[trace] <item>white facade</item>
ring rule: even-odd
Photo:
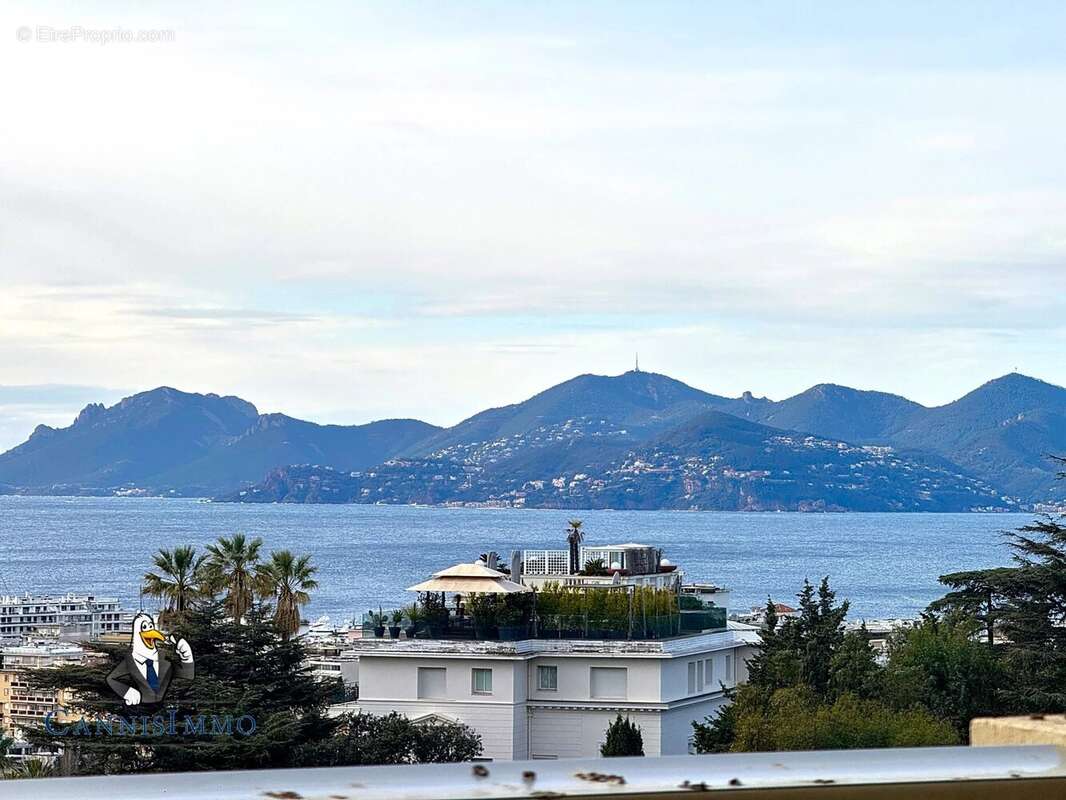
[[[46,636],[73,641],[97,638],[107,633],[128,632],[133,614],[120,608],[118,599],[70,594],[57,596],[24,594],[0,596],[0,639],[16,640],[24,636]]]
[[[486,759],[502,760],[598,756],[607,726],[620,713],[640,725],[647,756],[688,753],[693,722],[712,714],[725,702],[723,690],[746,678],[746,661],[758,639],[754,628],[732,625],[731,629],[658,640],[626,641],[570,640],[527,640],[515,642],[427,640],[363,640],[354,646],[359,655],[359,710],[380,715],[395,711],[415,720],[440,718],[464,723],[481,734]]]

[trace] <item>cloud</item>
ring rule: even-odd
[[[366,417],[403,413],[443,422],[581,372],[628,368],[634,350],[711,389],[750,388],[775,395],[804,388],[805,378],[874,383],[880,368],[885,388],[913,386],[921,375],[946,371],[915,394],[939,399],[990,369],[1016,361],[1048,380],[1066,381],[1060,355],[1048,349],[1066,325],[1064,154],[1057,137],[1066,119],[1066,67],[1058,49],[1016,46],[1050,27],[1033,17],[928,19],[916,35],[905,14],[816,12],[786,31],[760,12],[687,8],[684,15],[594,9],[547,15],[532,7],[430,20],[401,8],[340,7],[301,17],[250,4],[168,16],[88,4],[70,24],[178,29],[175,43],[148,47],[14,46],[0,49],[0,70],[25,77],[7,87],[11,121],[0,130],[0,242],[0,368],[8,381],[143,386],[161,384],[243,394],[259,404],[311,417],[361,408]],[[13,6],[0,22],[63,25],[63,10]]]

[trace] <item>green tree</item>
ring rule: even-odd
[[[802,649],[800,678],[803,683],[823,696],[828,692],[833,658],[844,641],[844,623],[849,605],[846,600],[839,605],[834,605],[835,594],[829,587],[828,577],[823,577],[817,592],[817,600],[813,598],[810,584],[806,583],[799,596],[801,613],[798,622],[798,626]]]
[[[1060,713],[1066,710],[1066,595],[1066,517],[1046,515],[1008,534],[1014,566],[946,575],[941,580],[953,590],[933,605],[934,610],[946,608],[968,616],[983,628],[985,640],[994,652],[1009,680],[1002,681],[996,699],[1000,710],[1009,713]],[[1066,459],[1054,458],[1060,464],[1066,464]]]
[[[927,615],[917,626],[899,631],[890,639],[888,665],[885,675],[885,699],[899,709],[920,705],[938,717],[949,721],[963,740],[967,737],[970,720],[977,716],[990,715],[999,711],[996,695],[1004,676],[993,652],[977,638],[979,622],[955,616],[943,619]]]
[[[226,607],[235,622],[240,623],[254,602],[255,595],[262,592],[263,588],[257,568],[262,540],[258,537],[248,540],[243,533],[236,533],[231,538],[220,537],[217,543],[207,546],[209,557],[206,563],[206,574],[207,584],[212,591],[224,593]]]
[[[988,648],[993,646],[996,626],[1002,614],[1010,581],[1015,572],[1009,567],[951,573],[939,577],[939,582],[951,588],[950,592],[930,605],[930,611],[963,614],[981,623]]]
[[[449,763],[469,761],[480,756],[483,749],[480,735],[468,726],[458,723],[441,722],[432,724],[426,723],[413,725],[417,731],[412,748],[412,756],[415,763]]]
[[[600,749],[601,756],[605,757],[626,756],[644,756],[643,741],[640,727],[631,721],[628,716],[623,718],[619,713],[615,720],[609,724],[606,730],[605,740]]]
[[[817,591],[807,580],[798,595],[800,615],[779,621],[772,602],[768,599],[760,651],[749,663],[749,683],[763,687],[776,689],[799,685],[808,686],[820,695],[828,694],[834,656],[844,642],[844,621],[849,605],[847,601],[835,605],[835,596],[826,577],[822,579]]]
[[[163,621],[169,624],[176,618],[183,616],[193,600],[203,595],[204,563],[207,557],[203,555],[197,556],[195,548],[189,545],[182,545],[172,549],[161,548],[151,559],[157,571],[146,572],[143,578],[142,589],[144,594],[161,600],[164,604]]]
[[[919,707],[898,711],[877,700],[865,699],[846,693],[829,703],[808,687],[802,686],[772,690],[744,685],[738,692],[731,712],[733,736],[728,748],[735,752],[750,752],[928,746],[959,743],[958,736],[950,724],[937,718],[927,710]],[[699,752],[722,751],[724,742],[715,737],[716,728],[713,719],[696,727],[695,743]]]
[[[29,671],[31,683],[49,690],[72,689],[71,713],[90,720],[173,713],[180,724],[186,716],[255,717],[255,731],[249,735],[221,731],[183,732],[177,744],[174,738],[137,734],[102,736],[74,736],[69,728],[43,726],[26,730],[28,740],[38,745],[64,749],[69,771],[76,774],[242,769],[296,766],[304,749],[331,736],[337,724],[326,716],[325,708],[336,686],[314,678],[305,662],[305,653],[298,640],[283,640],[262,604],[255,604],[246,611],[244,624],[238,624],[218,600],[191,606],[172,632],[186,639],[194,651],[196,675],[193,681],[177,679],[171,684],[163,709],[128,707],[107,686],[106,675],[128,652],[128,645],[90,644],[89,648],[103,656],[100,661]]]
[[[736,701],[740,691],[759,691],[750,686],[726,691],[727,703],[719,708],[715,715],[706,717],[703,722],[693,722],[694,734],[693,741],[697,753],[713,753],[728,752],[733,748],[741,707]]]
[[[883,678],[884,670],[878,662],[876,655],[869,642],[866,628],[864,623],[859,630],[846,633],[830,660],[830,673],[828,688],[830,697],[836,698],[848,693],[860,698],[876,698],[880,696],[883,688]]]
[[[338,718],[336,731],[333,736],[306,749],[302,756],[304,765],[325,766],[345,766],[387,764],[433,763],[466,761],[480,756],[482,749],[481,737],[466,725],[449,722],[417,724],[394,711],[386,715],[347,714]]]
[[[273,551],[268,562],[259,566],[258,575],[262,586],[269,590],[274,599],[274,623],[285,638],[289,638],[299,630],[300,620],[300,608],[310,601],[309,592],[319,587],[313,576],[317,569],[311,563],[309,554],[296,557],[289,550]]]

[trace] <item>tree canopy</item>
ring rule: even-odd
[[[106,678],[113,667],[126,657],[130,647],[97,642],[86,644],[92,657],[84,663],[28,671],[30,683],[50,691],[64,690],[72,698],[63,712],[24,732],[30,742],[53,751],[62,750],[61,771],[67,774],[84,774],[242,769],[467,760],[481,754],[481,739],[465,725],[446,723],[416,724],[397,714],[380,717],[347,714],[331,719],[326,705],[340,693],[340,681],[317,679],[311,672],[301,640],[292,637],[299,624],[299,609],[317,586],[310,558],[277,550],[265,564],[259,561],[260,540],[238,534],[209,547],[206,558],[187,545],[159,551],[152,560],[156,571],[145,574],[145,588],[165,603],[168,633],[190,644],[195,658],[195,679],[175,678],[159,706],[128,706],[111,691]],[[171,659],[174,644],[156,645]]]

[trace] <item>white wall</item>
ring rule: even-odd
[[[530,707],[530,758],[569,758],[599,756],[607,727],[615,719],[618,712],[586,709],[548,709]],[[640,726],[646,755],[655,756],[660,754],[660,733],[659,712],[628,712],[631,720]]]
[[[689,753],[689,741],[694,733],[692,722],[703,722],[707,716],[716,716],[718,710],[728,702],[724,695],[694,703],[675,707],[663,712],[661,720],[661,739],[662,755],[683,755]]]
[[[422,655],[416,658],[389,657],[363,653],[360,662],[360,707],[365,713],[383,714],[395,711],[415,719],[432,713],[463,722],[481,734],[485,757],[499,760],[541,757],[597,757],[608,725],[620,711],[641,726],[646,755],[687,754],[693,721],[701,721],[724,704],[719,681],[725,681],[725,656],[734,656],[734,682],[746,679],[745,661],[754,651],[747,646],[672,658],[645,658],[610,655],[537,656],[527,659],[500,657],[463,658]],[[595,666],[627,669],[627,691],[625,699],[596,700],[590,694],[590,670]],[[441,699],[418,699],[418,667],[446,669],[446,692]],[[688,693],[688,662],[712,658],[714,665],[714,682]],[[473,694],[471,670],[475,668],[493,669],[492,695]],[[554,664],[558,669],[558,690],[538,689],[537,666]],[[624,711],[630,703],[660,706],[654,709]]]
[[[360,700],[417,700],[418,668],[442,668],[446,670],[447,694],[443,701],[474,703],[510,703],[524,699],[517,688],[524,682],[520,676],[516,681],[515,670],[522,672],[525,662],[500,659],[463,659],[426,656],[417,658],[389,658],[363,654],[360,660]],[[491,695],[473,694],[472,689],[472,672],[474,668],[492,668],[493,691]]]
[[[394,711],[414,719],[430,714],[436,714],[459,721],[471,727],[482,737],[484,758],[507,760],[526,757],[526,727],[524,697],[524,662],[501,659],[467,659],[420,657],[416,659],[379,657],[364,653],[360,660],[360,709],[366,713],[386,714]],[[418,667],[429,668],[442,668],[446,670],[446,696],[441,699],[417,699]],[[472,668],[489,668],[493,670],[491,695],[472,693]]]
[[[640,659],[611,656],[551,657],[539,656],[528,661],[528,696],[531,701],[555,702],[568,701],[592,702],[590,686],[591,667],[623,668],[627,669],[627,691],[626,702],[659,703],[661,698],[660,663],[659,659]],[[538,689],[536,668],[540,665],[553,665],[558,667],[558,689],[554,691]]]

